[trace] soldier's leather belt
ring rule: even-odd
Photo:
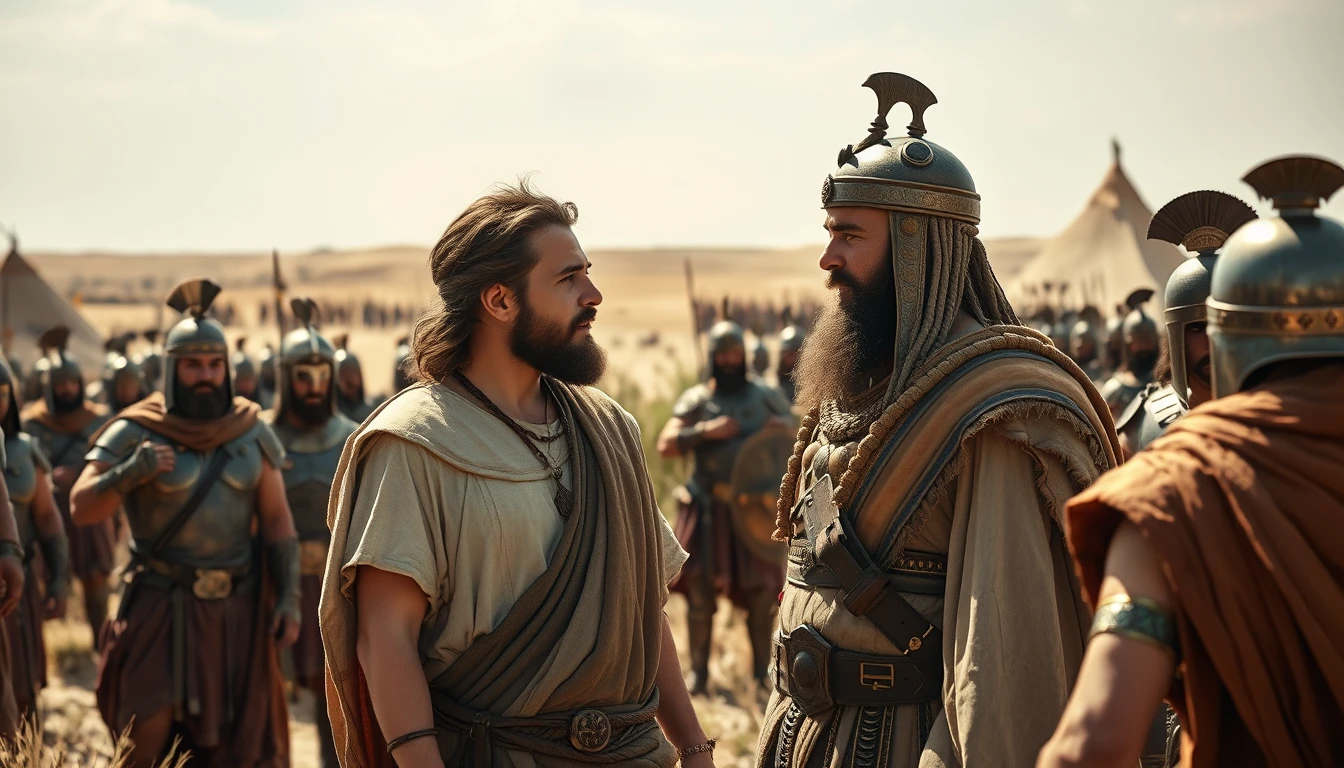
[[[905,655],[888,656],[840,649],[833,646],[812,626],[803,624],[790,633],[778,632],[774,640],[774,656],[771,672],[776,687],[781,694],[788,696],[804,715],[811,715],[839,705],[868,706],[894,706],[914,704],[935,700],[941,695],[941,667],[937,670],[924,669],[916,659]]]
[[[228,597],[252,575],[252,570],[249,566],[221,569],[200,569],[190,566],[155,559],[142,561],[140,572],[151,577],[160,577],[172,583],[189,588],[197,598],[205,600],[222,599]]]
[[[911,552],[900,557],[896,565],[887,570],[887,579],[897,591],[910,594],[941,596],[945,594],[946,574],[946,556],[929,553]],[[796,586],[808,588],[829,588],[842,589],[839,579],[827,568],[817,567],[811,551],[804,541],[796,539],[790,545],[787,573],[788,581]]]

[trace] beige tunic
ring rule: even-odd
[[[434,400],[432,411],[452,414],[451,463],[416,444],[390,434],[375,435],[366,458],[360,463],[349,535],[342,557],[342,593],[353,601],[356,567],[369,566],[410,577],[424,590],[429,606],[420,633],[420,652],[427,680],[447,669],[475,639],[492,631],[505,617],[522,593],[546,570],[564,525],[554,503],[556,486],[551,474],[508,426],[469,399],[438,384],[413,395]],[[687,558],[665,520],[660,518],[663,559],[670,582]],[[541,445],[552,463],[565,461],[568,451],[564,437]],[[511,709],[522,713],[548,693],[532,687]],[[560,434],[560,421],[525,426],[538,434]],[[571,481],[567,464],[562,480],[569,488]],[[413,409],[414,401],[398,404]]]
[[[941,706],[936,708],[927,744],[921,750],[917,706],[898,707],[888,743],[888,758],[879,768],[962,766],[1030,767],[1061,715],[1081,660],[1089,618],[1056,520],[1063,503],[1082,486],[1070,476],[1086,466],[1088,483],[1098,474],[1089,462],[1078,462],[1067,472],[1057,455],[1089,455],[1072,427],[1052,419],[1014,418],[985,429],[966,444],[961,471],[907,542],[909,549],[948,555],[945,596],[901,595],[943,634],[944,683]],[[843,609],[837,589],[805,590],[786,586],[780,617],[786,631],[809,622],[838,647],[893,656],[900,652],[868,621]],[[798,732],[798,753],[824,748],[835,738],[830,767],[845,766],[858,710],[843,708],[837,729],[823,729],[817,721],[806,720]],[[782,702],[776,692],[767,710],[766,725],[772,728],[782,714]],[[763,763],[771,765],[775,755],[762,754]]]

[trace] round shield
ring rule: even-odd
[[[738,453],[730,477],[732,497],[732,523],[735,533],[750,552],[765,562],[783,564],[787,554],[787,543],[773,541],[772,536],[776,526],[776,511],[780,485],[794,447],[796,436],[795,429],[782,425],[768,425],[746,439]]]

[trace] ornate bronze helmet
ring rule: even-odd
[[[338,381],[343,372],[352,370],[359,374],[360,380],[359,390],[355,398],[362,401],[364,397],[364,390],[361,361],[348,348],[349,334],[341,334],[335,338],[335,371]]]
[[[322,379],[327,383],[325,411],[328,415],[334,415],[338,409],[335,394],[335,347],[313,327],[313,322],[318,317],[317,304],[311,298],[296,298],[291,300],[291,307],[294,317],[302,326],[285,335],[282,341],[279,357],[279,381],[281,385],[277,387],[275,410],[282,418],[293,406],[293,382],[297,376],[307,377],[311,380]]]
[[[1160,348],[1160,340],[1156,322],[1144,311],[1143,307],[1155,293],[1153,289],[1143,288],[1131,292],[1124,301],[1129,310],[1121,325],[1124,358],[1127,366],[1131,357],[1137,352],[1150,350],[1155,351]]]
[[[1219,250],[1230,236],[1242,226],[1258,217],[1253,209],[1239,198],[1219,191],[1196,191],[1179,196],[1162,207],[1154,216],[1147,233],[1148,237],[1179,245],[1195,255],[1185,261],[1171,275],[1165,289],[1165,319],[1173,388],[1182,405],[1189,408],[1189,375],[1184,333],[1189,325],[1206,323],[1206,306],[1213,269]]]
[[[1280,216],[1255,221],[1241,228],[1226,241],[1212,278],[1207,307],[1213,374],[1213,395],[1218,398],[1242,390],[1253,373],[1266,365],[1283,360],[1344,357],[1344,225],[1316,214],[1316,208],[1344,184],[1344,168],[1327,160],[1305,156],[1290,156],[1272,160],[1253,169],[1243,179],[1264,199],[1271,200]]]
[[[47,331],[40,336],[38,342],[44,359],[47,363],[42,372],[42,396],[50,413],[57,413],[56,387],[63,383],[72,381],[77,383],[82,403],[85,384],[83,374],[77,363],[67,355],[67,347],[70,334],[69,328],[65,326],[58,326]]]
[[[205,316],[222,289],[208,279],[193,279],[181,283],[172,291],[166,303],[171,308],[185,316],[169,330],[166,337],[164,353],[167,359],[163,372],[165,406],[170,411],[174,409],[177,360],[183,356],[195,354],[218,354],[224,356],[227,364],[229,350],[224,330],[218,322]],[[226,371],[224,386],[225,402],[231,402],[234,395],[232,369]]]
[[[883,400],[890,402],[904,389],[913,373],[946,339],[937,329],[949,326],[953,317],[963,306],[983,325],[1018,322],[988,264],[976,227],[980,221],[981,201],[969,171],[951,151],[926,139],[925,111],[938,100],[928,87],[908,75],[886,72],[872,75],[862,84],[876,93],[879,107],[865,138],[839,151],[838,169],[824,180],[821,193],[823,208],[862,207],[888,211],[890,249],[892,253],[896,311],[894,360],[897,364]],[[898,102],[909,106],[912,118],[903,135],[889,136],[887,116]]]
[[[21,431],[21,425],[19,414],[21,400],[20,395],[20,381],[5,361],[4,356],[0,354],[0,398],[4,398],[7,402],[8,406],[4,416],[0,421],[0,428],[3,432],[0,436],[0,441]]]

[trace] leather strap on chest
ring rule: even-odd
[[[215,452],[203,475],[194,488],[192,494],[160,533],[153,543],[149,553],[149,558],[157,558],[165,548],[180,531],[203,502],[211,489],[220,477],[231,456],[222,445]]]
[[[851,614],[865,617],[900,650],[930,672],[942,669],[941,632],[900,596],[886,572],[875,563],[854,534],[831,498],[831,480],[828,474],[812,487],[802,499],[806,535],[811,544],[816,565],[830,571],[843,593],[842,603]]]

